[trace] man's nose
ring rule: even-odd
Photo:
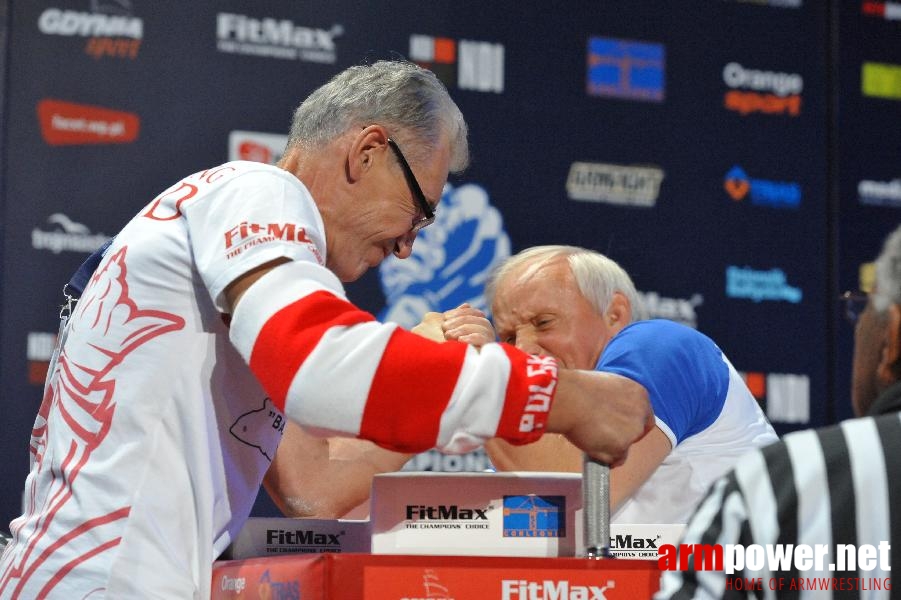
[[[531,354],[540,354],[544,353],[533,332],[524,330],[519,330],[516,335],[516,347],[526,353]]]
[[[416,237],[416,232],[409,232],[401,236],[396,239],[395,246],[393,253],[398,259],[407,259],[412,253],[413,244]]]

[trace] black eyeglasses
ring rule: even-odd
[[[424,216],[420,219],[412,224],[410,232],[415,233],[427,226],[432,224],[435,220],[435,211],[428,202],[406,159],[394,139],[388,138],[387,142],[394,152],[402,168],[410,190],[420,207]]]
[[[867,293],[860,291],[845,291],[839,298],[843,305],[845,318],[852,324],[856,323],[861,314],[866,308],[869,298]]]

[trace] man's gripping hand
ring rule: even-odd
[[[490,322],[482,311],[465,303],[456,308],[445,311],[443,313],[431,312],[426,313],[420,323],[411,329],[412,332],[432,340],[442,342],[449,340],[454,340],[464,342],[479,348],[488,343],[496,341],[496,334]]]

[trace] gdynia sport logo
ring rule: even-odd
[[[738,577],[726,579],[726,586],[735,589],[772,589],[891,590],[890,543],[882,540],[877,546],[866,544],[858,546],[851,544],[763,544],[740,545],[736,544],[664,544],[658,550],[658,566],[661,571],[719,571],[729,575],[740,573]],[[842,574],[842,577],[824,577],[828,573]],[[774,575],[767,580],[760,575]],[[861,574],[872,574],[872,577],[860,577]]]

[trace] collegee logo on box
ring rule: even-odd
[[[503,497],[503,537],[566,537],[566,496],[513,495]]]

